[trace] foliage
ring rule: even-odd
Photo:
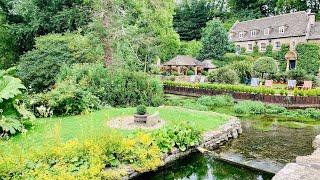
[[[141,104],[145,104],[149,106],[159,106],[162,102],[163,90],[158,80],[154,78],[149,78],[149,76],[143,73],[125,71],[121,70],[121,71],[114,69],[110,70],[105,68],[99,64],[76,64],[70,67],[64,66],[57,78],[57,83],[54,89],[38,98],[34,98],[32,106],[39,107],[43,105],[52,109],[55,115],[72,114],[78,114],[82,112],[87,112],[95,109],[99,109],[102,106],[108,105],[115,106],[133,106]]]
[[[9,42],[6,47],[0,45],[0,51],[10,50],[6,57],[8,62],[5,62],[7,67],[13,64],[9,61],[16,62],[19,55],[21,55],[27,51],[31,50],[34,44],[35,37],[45,35],[51,33],[63,33],[77,30],[79,28],[84,27],[91,22],[92,12],[91,3],[94,1],[80,0],[71,2],[64,0],[49,1],[35,0],[29,0],[17,3],[11,0],[7,0],[0,3],[0,14],[4,14],[6,18],[6,32],[8,36],[3,42]]]
[[[254,64],[253,68],[256,73],[258,73],[259,77],[261,77],[263,78],[266,73],[270,75],[276,73],[278,71],[278,67],[276,62],[273,58],[269,57],[261,57],[257,59],[257,60]]]
[[[230,64],[229,67],[235,71],[239,77],[240,78],[240,82],[244,83],[246,79],[251,79],[251,78],[253,74],[253,67],[252,69],[253,64],[252,61],[247,61],[248,60],[244,61],[237,61]]]
[[[288,78],[292,80],[296,80],[298,84],[302,84],[305,80],[309,80],[305,78],[307,78],[307,74],[305,70],[299,69],[294,69],[289,71],[288,72]]]
[[[287,63],[285,59],[286,52],[287,53],[290,49],[290,45],[286,44],[282,44],[280,50],[274,53],[273,55],[274,59],[276,59],[278,62],[279,66],[279,70],[283,72],[286,71],[286,67]],[[269,57],[271,57],[270,55]]]
[[[298,54],[298,59],[297,68],[300,69],[305,70],[308,74],[317,75],[317,74],[319,71],[320,63],[319,58],[320,60],[320,48],[318,44],[308,43],[301,43],[296,46],[296,50]]]
[[[16,133],[25,131],[24,123],[26,123],[34,119],[33,115],[26,110],[23,103],[20,101],[22,92],[25,88],[20,79],[11,76],[11,72],[15,70],[12,68],[5,71],[0,69],[0,138],[3,137],[16,134]]]
[[[264,52],[264,56],[271,57],[273,57],[273,48],[272,44],[268,44],[266,47],[266,51]]]
[[[222,67],[209,74],[208,79],[211,82],[224,83],[231,84],[235,84],[239,82],[239,75],[238,77],[237,72],[227,67]]]
[[[207,106],[211,108],[216,107],[228,106],[232,106],[234,104],[234,100],[231,96],[227,95],[221,95],[217,96],[200,96],[202,97],[198,98],[197,103],[201,104],[202,105]]]
[[[189,69],[187,72],[187,75],[190,76],[195,74],[193,70]]]
[[[284,107],[277,105],[271,104],[267,104],[265,105],[266,107],[266,114],[277,114],[282,113],[287,111],[288,110]]]
[[[102,61],[103,57],[103,52],[102,45],[93,37],[89,35],[84,35],[68,33],[63,35],[61,34],[52,34],[36,38],[36,42],[35,49],[26,53],[26,54],[21,57],[21,61],[18,68],[18,75],[27,86],[33,91],[39,92],[51,87],[55,83],[55,79],[56,75],[60,72],[60,69],[64,64],[69,65],[76,63],[97,62]]]
[[[174,1],[168,0],[155,1],[151,0],[137,0],[133,1],[121,0],[115,1],[106,1],[97,11],[102,15],[98,22],[103,23],[103,26],[106,31],[106,45],[110,49],[106,52],[109,54],[111,60],[125,69],[130,69],[135,71],[142,70],[146,71],[155,58],[160,58],[163,62],[175,57],[180,48],[180,44],[179,35],[174,31],[173,27]],[[107,19],[110,19],[107,24],[103,22]]]
[[[227,53],[222,56],[221,60],[216,60],[214,63],[218,65],[220,67],[222,67],[226,65],[230,65],[229,64],[241,61],[246,61],[251,63],[255,60],[254,59],[252,56],[248,55],[238,55],[234,53]]]
[[[207,24],[203,32],[201,40],[203,47],[200,52],[199,57],[199,59],[220,59],[226,52],[229,48],[228,34],[226,30],[222,25],[222,23],[218,20],[212,20],[207,23]]]
[[[239,92],[243,93],[256,94],[273,95],[275,94],[275,90],[271,88],[263,87],[259,87],[259,88],[243,85],[220,84],[215,84],[203,83],[199,84],[180,82],[166,81],[165,80],[164,85],[175,87],[184,87],[202,89],[208,89],[213,90],[222,94],[225,94],[231,92]]]
[[[142,105],[139,105],[138,107],[137,105],[136,112],[138,115],[145,115],[147,113],[147,109],[146,106]]]
[[[182,41],[181,44],[179,54],[184,55],[189,55],[193,57],[197,57],[198,56],[200,51],[202,48],[202,43],[199,41],[193,40],[191,41]]]
[[[264,114],[266,112],[266,108],[264,104],[264,103],[257,101],[250,101],[244,100],[246,101],[241,101],[234,106],[234,111],[239,114]]]
[[[178,148],[182,151],[186,151],[189,148],[195,146],[199,144],[201,140],[201,135],[199,130],[195,129],[193,125],[189,122],[183,122],[183,123],[175,125],[175,126],[161,129],[152,134],[158,147],[160,148],[161,152],[166,153],[170,152],[174,147]]]
[[[179,4],[175,10],[175,14],[173,20],[174,27],[176,31],[180,36],[180,39],[188,41],[193,40],[197,40],[201,39],[201,30],[206,26],[206,22],[209,21],[210,17],[210,6],[208,2],[207,4],[207,0],[202,0],[198,1],[183,1],[180,6]]]
[[[131,137],[127,137],[113,133],[99,137],[88,138],[83,143],[78,140],[71,140],[65,143],[56,143],[48,147],[45,147],[36,151],[29,151],[28,155],[14,156],[5,156],[1,153],[2,158],[0,160],[0,176],[5,179],[10,178],[17,179],[15,178],[56,179],[62,178],[75,179],[103,179],[116,175],[109,171],[104,171],[105,167],[119,167],[120,163],[125,164],[130,164],[133,169],[139,172],[154,170],[163,164],[160,154],[160,151],[150,135],[141,132]],[[126,171],[119,174],[116,174],[118,178],[125,175]],[[117,170],[121,172],[121,168]]]

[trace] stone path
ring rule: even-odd
[[[164,120],[160,120],[160,122],[153,126],[147,126],[147,124],[143,123],[135,123],[134,121],[134,117],[132,116],[126,116],[124,117],[118,117],[107,122],[107,126],[112,128],[123,129],[131,130],[132,129],[157,129],[162,127],[165,125],[165,121]]]

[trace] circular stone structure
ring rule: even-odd
[[[150,125],[149,125],[145,123],[138,123],[134,121],[134,117],[132,116],[126,116],[124,117],[118,117],[111,120],[107,122],[107,126],[111,128],[124,129],[130,130],[135,129],[157,129],[162,127],[165,125],[165,121],[160,119],[159,120],[156,124]]]

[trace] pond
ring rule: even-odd
[[[215,151],[221,155],[235,159],[239,162],[243,162],[264,169],[276,170],[283,167],[287,162],[293,162],[297,156],[307,155],[313,153],[312,142],[316,135],[320,134],[320,123],[317,122],[303,123],[291,121],[274,117],[256,117],[252,118],[242,118],[243,134],[237,139],[233,140]],[[273,174],[268,173],[241,166],[228,163],[224,161],[217,160],[208,154],[204,155],[198,152],[178,161],[156,172],[145,174],[136,179],[218,179],[251,179],[267,180],[272,178]]]

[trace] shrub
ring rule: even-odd
[[[187,75],[189,76],[194,75],[194,71],[190,69],[190,70],[187,71]]]
[[[197,101],[197,103],[205,106],[212,107],[230,106],[232,106],[234,104],[234,100],[231,96],[227,95],[220,95],[218,96],[201,96]]]
[[[96,38],[89,36],[90,35],[85,36],[78,34],[67,33],[63,35],[61,34],[52,34],[36,38],[35,47],[32,51],[27,52],[26,54],[22,56],[18,67],[18,75],[27,87],[31,88],[32,91],[38,92],[46,89],[50,87],[55,83],[55,79],[56,75],[60,72],[60,68],[65,64],[70,65],[74,63],[99,62],[103,60],[103,50],[102,45],[95,40]]]
[[[269,75],[272,74],[276,73],[278,70],[277,64],[275,60],[273,58],[269,57],[261,57],[257,59],[257,60],[254,64],[253,68],[258,75],[263,78],[266,73]]]
[[[251,79],[253,72],[252,65],[254,64],[250,61],[239,61],[237,62],[233,62],[229,67],[235,71],[239,77],[241,82],[243,83],[247,79]]]
[[[0,69],[0,138],[15,134],[26,130],[25,127],[26,124],[30,124],[34,118],[33,114],[26,110],[26,109],[21,97],[22,96],[22,92],[25,88],[20,79],[14,77],[12,74],[15,69],[12,68],[5,71]]]
[[[286,62],[285,57],[286,53],[290,50],[290,45],[286,44],[282,44],[280,50],[275,52],[273,55],[274,59],[276,59],[278,62],[279,66],[279,70],[283,72],[287,71],[286,70],[287,60]]]
[[[305,70],[301,69],[296,69],[288,71],[288,78],[292,80],[296,80],[297,82],[297,84],[302,84],[306,78],[307,74]]]
[[[239,78],[236,72],[233,70],[229,68],[225,67],[221,68],[220,68],[213,72],[209,74],[208,80],[211,82],[225,83],[230,84],[235,84],[239,82]]]
[[[158,147],[160,148],[161,152],[166,153],[171,151],[174,147],[178,148],[182,151],[186,151],[189,148],[195,146],[199,144],[201,140],[201,134],[199,130],[195,129],[193,125],[189,122],[184,122],[171,127],[169,127],[161,129],[153,133],[152,137],[153,136]]]
[[[230,64],[234,62],[245,61],[253,63],[254,59],[252,56],[248,55],[238,55],[234,53],[227,53],[223,55],[220,61],[222,62],[220,67]]]
[[[276,105],[271,104],[267,104],[266,107],[266,113],[269,114],[277,114],[282,113],[287,111],[288,110],[284,107]]]
[[[210,74],[206,71],[203,71],[202,74],[204,76],[208,76]]]
[[[246,101],[241,101],[234,106],[234,111],[238,114],[264,114],[266,112],[266,108],[264,104],[264,103],[257,101],[250,101],[244,100]]]
[[[317,75],[318,71],[319,73],[320,61],[319,63],[320,55],[320,48],[318,44],[310,43],[301,43],[296,46],[296,50],[298,54],[298,59],[297,68],[300,69],[305,70],[308,74]]]
[[[122,71],[124,70],[119,71],[116,69],[109,70],[103,67],[103,65],[97,64],[76,64],[70,67],[63,67],[57,78],[57,82],[56,86],[52,91],[45,94],[44,98],[40,98],[43,103],[39,102],[35,104],[37,108],[42,105],[46,107],[51,107],[54,111],[54,115],[73,114],[78,114],[84,111],[90,111],[106,105],[117,106],[135,106],[140,104],[144,104],[148,106],[158,106],[162,104],[163,98],[163,89],[158,79],[151,78],[145,73]]]
[[[142,105],[139,105],[138,107],[137,105],[136,112],[138,115],[145,115],[147,113],[147,109],[146,106]]]

